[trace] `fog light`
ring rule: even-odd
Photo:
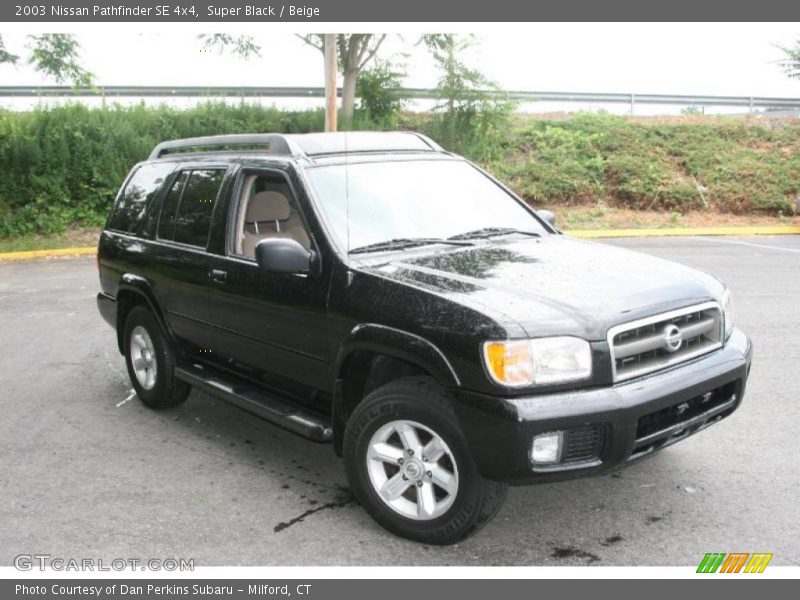
[[[533,438],[531,457],[534,464],[549,464],[556,463],[560,460],[563,438],[563,431],[558,431],[538,435]]]

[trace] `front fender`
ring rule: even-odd
[[[346,360],[354,351],[365,350],[383,354],[406,361],[419,367],[428,372],[441,384],[449,387],[460,386],[460,379],[447,358],[433,343],[415,334],[383,325],[368,323],[359,325],[352,329],[341,346],[334,367],[335,378],[339,378]]]

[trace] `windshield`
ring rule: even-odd
[[[493,181],[467,162],[451,160],[408,160],[391,162],[377,162],[317,167],[306,170],[341,246],[348,246],[347,215],[349,211],[349,250],[353,250],[394,240],[425,239],[425,243],[490,229],[542,233],[546,230],[525,208]],[[349,209],[345,200],[349,197]]]

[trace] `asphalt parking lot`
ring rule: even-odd
[[[797,514],[800,473],[797,449],[800,405],[800,236],[747,238],[662,238],[604,241],[677,261],[711,272],[728,283],[734,294],[736,323],[754,339],[755,357],[744,405],[729,419],[644,461],[610,476],[513,489],[498,517],[478,535],[450,548],[426,547],[394,537],[377,526],[350,498],[342,465],[329,446],[310,443],[197,391],[184,405],[167,412],[148,411],[133,394],[112,331],[101,319],[94,304],[98,283],[94,258],[0,263],[0,563],[9,566],[17,554],[47,553],[66,558],[194,558],[197,565],[696,565],[706,552],[773,552],[773,564],[800,565],[800,521]]]

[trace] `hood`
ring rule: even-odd
[[[479,310],[501,322],[512,320],[530,337],[553,335],[574,335],[591,340],[603,340],[610,326],[711,299],[718,300],[723,292],[722,284],[706,273],[665,260],[604,244],[587,242],[564,236],[549,235],[544,237],[482,243],[473,247],[458,248],[430,253],[428,248],[372,257],[361,263],[360,270],[417,287]]]

